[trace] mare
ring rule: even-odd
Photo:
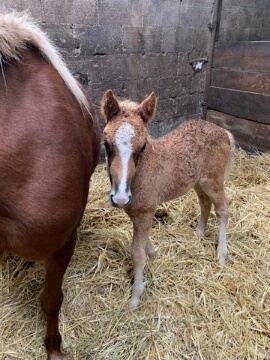
[[[230,133],[214,124],[201,120],[189,120],[165,136],[155,139],[148,136],[147,125],[155,113],[157,100],[154,92],[139,104],[129,100],[119,101],[112,91],[108,90],[102,97],[101,108],[106,121],[104,132],[104,143],[106,151],[107,168],[111,183],[110,200],[113,206],[124,209],[133,223],[133,240],[131,248],[131,254],[134,266],[134,282],[130,307],[137,307],[144,289],[143,274],[147,254],[151,260],[156,252],[149,236],[153,217],[159,204],[182,195],[194,187],[199,199],[201,212],[197,230],[200,236],[204,236],[206,225],[212,204],[214,204],[219,224],[219,238],[217,252],[220,264],[224,266],[227,255],[226,226],[228,215],[228,205],[224,192],[224,179],[231,165],[234,149],[234,139]]]
[[[61,338],[58,327],[59,312],[63,298],[61,287],[64,274],[74,250],[78,228],[87,201],[90,177],[99,159],[100,143],[100,131],[94,110],[83,91],[68,69],[58,51],[45,34],[30,18],[27,14],[11,14],[0,15],[0,253],[10,252],[29,260],[44,261],[46,271],[45,284],[40,296],[41,306],[46,316],[47,324],[45,343],[48,359],[66,359],[60,350]]]

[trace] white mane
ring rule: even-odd
[[[29,16],[27,13],[18,14],[12,13],[0,15],[0,53],[6,57],[12,59],[19,60],[22,50],[25,49],[27,44],[30,44],[37,48],[47,61],[57,70],[69,89],[75,97],[82,108],[85,108],[89,113],[89,104],[83,92],[75,79],[67,67],[58,50],[45,33],[40,28]]]

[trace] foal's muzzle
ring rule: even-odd
[[[113,206],[117,208],[123,208],[129,204],[130,204],[131,200],[132,200],[132,196],[130,195],[125,198],[118,198],[114,195],[110,195],[110,199],[112,206]]]

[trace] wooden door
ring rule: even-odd
[[[209,93],[207,103],[207,108],[206,119],[230,130],[234,134],[236,139],[240,144],[254,147],[262,150],[266,150],[270,151],[270,41],[241,41],[237,42],[216,42],[214,52]]]

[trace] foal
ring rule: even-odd
[[[198,195],[201,211],[197,232],[203,238],[210,210],[213,202],[219,223],[219,238],[217,252],[220,264],[224,266],[227,255],[226,232],[226,225],[228,217],[228,206],[224,191],[224,179],[230,167],[234,150],[234,142],[232,134],[210,122],[192,120],[185,123],[170,133],[158,139],[150,138],[147,131],[147,125],[155,113],[156,107],[156,97],[154,93],[149,96],[140,104],[128,100],[119,101],[110,89],[103,95],[102,104],[102,111],[106,121],[106,126],[104,130],[104,143],[106,150],[107,167],[111,183],[110,200],[113,206],[124,209],[133,222],[133,238],[131,253],[134,266],[134,283],[130,307],[137,307],[144,289],[143,274],[147,254],[151,260],[155,254],[155,249],[149,237],[153,217],[159,204],[183,195],[193,187]]]

